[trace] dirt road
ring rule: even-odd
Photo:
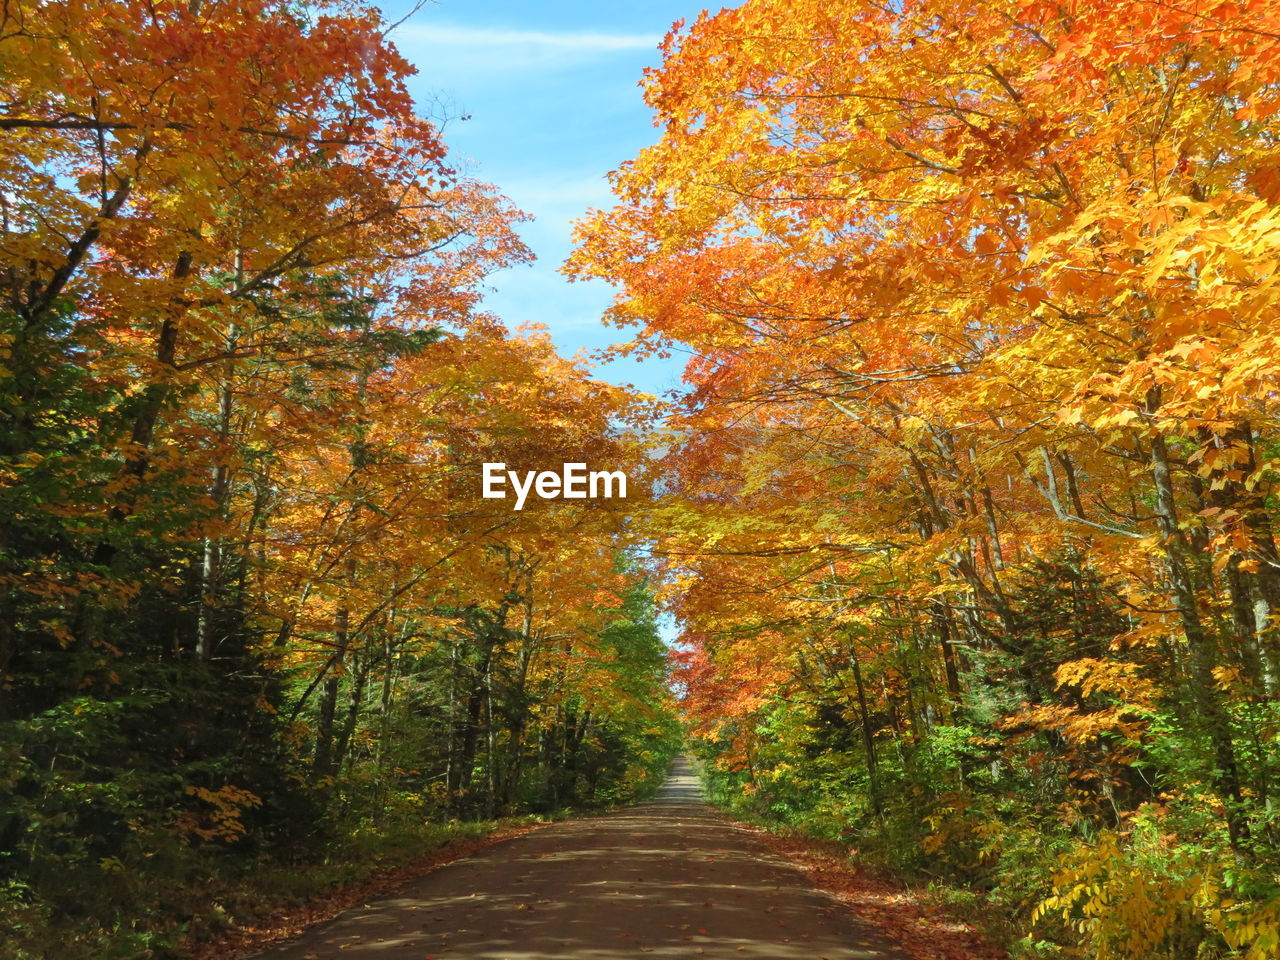
[[[824,894],[809,887],[798,871],[764,851],[752,834],[726,821],[703,802],[687,763],[680,759],[657,799],[610,815],[558,823],[497,845],[472,858],[456,861],[406,886],[396,895],[356,908],[284,945],[258,955],[261,960],[611,960],[637,957],[670,960],[901,960],[904,956]]]

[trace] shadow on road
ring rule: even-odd
[[[655,800],[609,815],[556,824],[492,847],[479,856],[452,863],[408,885],[398,895],[351,910],[280,948],[258,955],[264,960],[598,960],[638,957],[729,960],[901,960],[902,956],[823,893],[813,890],[795,869],[764,851],[751,834],[720,817],[704,802],[688,763],[680,757]]]

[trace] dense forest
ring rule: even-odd
[[[716,802],[742,817],[824,838],[980,922],[1020,960],[1269,960],[1280,953],[1280,8],[1267,0],[1179,4],[1143,0],[756,0],[673,27],[643,85],[658,140],[612,175],[617,204],[581,220],[567,276],[612,281],[623,355],[688,358],[681,395],[664,401],[595,378],[536,329],[510,330],[481,303],[491,275],[529,260],[512,204],[452,166],[440,128],[413,104],[390,27],[372,7],[259,0],[13,2],[0,9],[0,940],[19,958],[157,957],[254,915],[250,901],[304,895],[509,818],[605,807],[646,795],[684,737]],[[627,500],[500,501],[481,497],[481,466],[491,461],[534,470],[576,461],[627,473]],[[656,624],[665,606],[682,631],[668,652]]]
[[[1280,7],[1268,2],[1161,4],[1146,0],[827,2],[751,1],[671,33],[645,89],[662,137],[614,176],[619,205],[584,222],[572,271],[623,285],[611,319],[634,332],[636,351],[690,350],[687,398],[669,428],[679,439],[661,466],[671,494],[652,511],[686,643],[679,669],[689,719],[723,802],[850,843],[862,857],[957,889],[978,913],[1013,918],[1022,956],[1169,958],[1280,956],[1280,567],[1276,483],[1280,476],[1280,271]]]
[[[631,510],[644,503],[646,466],[635,428],[649,413],[643,401],[557,356],[541,331],[510,332],[478,307],[485,276],[528,255],[512,227],[520,216],[493,190],[450,169],[438,127],[417,115],[403,83],[409,72],[375,11],[274,2],[114,3],[6,3],[0,16],[0,218],[0,908],[0,952],[6,957],[151,957],[176,935],[217,930],[266,879],[286,889],[313,872],[340,881],[347,862],[407,855],[450,836],[453,824],[617,802],[644,791],[666,766],[673,729],[651,588],[630,547],[622,501],[542,501],[519,512],[479,494],[483,461],[532,466],[573,459],[629,471]]]

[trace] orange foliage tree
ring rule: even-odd
[[[208,911],[237,859],[294,860],[383,831],[438,842],[437,822],[629,797],[662,771],[670,737],[662,659],[644,573],[628,558],[628,503],[543,503],[520,512],[479,496],[483,461],[542,471],[568,459],[632,473],[631,507],[644,503],[648,459],[637,436],[651,403],[557,356],[543,332],[510,333],[478,307],[489,275],[531,258],[514,229],[523,214],[449,165],[438,125],[418,113],[405,84],[411,72],[377,9],[356,3],[277,0],[159,0],[149,3],[14,1],[0,10],[0,746],[5,812],[0,818],[0,926],[20,932],[19,955],[77,958],[150,951],[160,937]]]
[[[881,841],[887,816],[922,845],[897,857],[1009,882],[1023,903],[1051,880],[1016,874],[1017,842],[992,839],[999,795],[1016,790],[1027,829],[1087,842],[1099,825],[1125,830],[1152,809],[1170,826],[1163,843],[1194,842],[1209,874],[1236,858],[1257,868],[1229,894],[1189,892],[1163,923],[1119,949],[1102,920],[1069,929],[1100,956],[1174,956],[1185,926],[1263,957],[1278,933],[1272,916],[1248,906],[1276,895],[1263,879],[1276,838],[1267,810],[1280,768],[1270,742],[1280,664],[1280,565],[1275,542],[1277,294],[1276,142],[1280,60],[1276,11],[1268,4],[953,2],[791,4],[754,0],[672,32],[646,88],[662,137],[614,175],[618,206],[587,218],[569,272],[622,284],[612,320],[635,331],[631,352],[693,351],[659,532],[674,575],[673,603],[689,632],[687,707],[699,730],[767,808],[806,810]],[[1103,898],[1066,904],[1065,916],[1132,921]],[[832,765],[861,779],[854,792],[831,778]]]

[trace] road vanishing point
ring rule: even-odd
[[[813,888],[799,870],[767,851],[751,832],[731,822],[706,805],[687,760],[678,757],[656,799],[605,815],[559,822],[499,843],[474,856],[450,863],[410,882],[394,894],[347,911],[284,944],[254,955],[256,960],[615,960],[644,957],[653,960],[906,960],[905,954],[829,895]]]

